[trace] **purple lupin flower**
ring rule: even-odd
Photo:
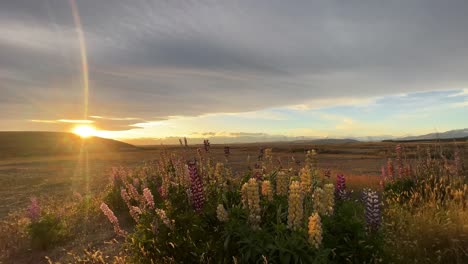
[[[378,194],[374,191],[369,190],[367,193],[365,209],[365,213],[366,221],[368,229],[370,232],[374,232],[378,230],[381,224],[381,218],[382,220],[381,211],[381,205],[380,200]]]
[[[198,172],[196,164],[194,161],[192,161],[188,163],[189,176],[190,175],[191,186],[190,191],[191,189],[192,199],[193,205],[196,212],[201,212],[203,208],[205,199],[204,195],[203,188],[202,180]]]
[[[361,202],[365,204],[367,200],[367,197],[369,193],[369,192],[373,191],[369,188],[364,188],[361,193],[360,200],[361,198]]]
[[[34,222],[40,219],[41,210],[38,201],[36,197],[32,197],[30,200],[31,202],[28,208],[27,214],[28,212],[28,217]]]
[[[230,147],[226,146],[224,148],[224,154],[226,158],[228,158],[230,154]]]
[[[210,143],[208,139],[206,139],[203,141],[205,152],[208,152],[210,147]]]
[[[345,177],[343,174],[338,174],[336,180],[335,193],[338,199],[339,199],[343,200],[347,198],[346,186],[346,182]]]
[[[264,156],[265,149],[263,148],[261,148],[259,152],[258,159],[258,161],[262,161]]]

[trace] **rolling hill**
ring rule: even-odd
[[[123,151],[136,149],[135,146],[115,140],[95,137],[84,139],[72,133],[58,132],[0,132],[0,158],[22,156],[46,155],[61,154],[68,154],[77,153],[82,149],[86,149],[91,152]]]
[[[439,133],[433,133],[422,135],[416,136],[412,136],[400,138],[389,140],[384,140],[387,141],[425,141],[430,140],[428,141],[439,140],[445,141],[450,140],[468,140],[468,127],[463,129],[452,130],[448,131]]]

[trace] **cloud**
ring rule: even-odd
[[[287,118],[280,113],[259,114],[258,110],[285,107],[296,109],[313,109],[341,105],[365,105],[387,95],[468,87],[468,54],[467,15],[468,3],[463,1],[391,1],[384,3],[349,1],[298,1],[293,3],[281,1],[169,1],[79,0],[77,4],[85,35],[90,74],[89,115],[105,117],[132,117],[136,120],[115,120],[111,118],[91,119],[108,129],[117,130],[138,126],[145,127],[145,120],[163,120],[171,116],[197,116],[219,113],[246,113],[245,118]],[[9,127],[30,120],[84,119],[83,94],[78,41],[68,1],[50,0],[27,1],[20,0],[0,2],[0,113],[0,121],[15,120]]]

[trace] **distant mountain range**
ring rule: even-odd
[[[78,136],[72,133],[58,132],[0,132],[0,158],[37,155],[68,154],[77,153],[84,148],[91,152],[121,151],[126,150],[136,149],[135,146],[115,140],[96,137],[88,138],[84,140]]]
[[[393,139],[391,140],[396,141],[406,141],[423,140],[452,139],[461,139],[465,138],[468,139],[468,128],[463,128],[465,129],[452,130],[444,132],[438,133],[432,133],[423,135],[415,136],[411,136]]]

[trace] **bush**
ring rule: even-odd
[[[29,224],[28,228],[28,232],[31,238],[31,243],[33,248],[38,249],[45,250],[63,241],[67,238],[69,234],[66,226],[64,222],[58,217],[52,214],[46,214],[38,218],[40,219]]]

